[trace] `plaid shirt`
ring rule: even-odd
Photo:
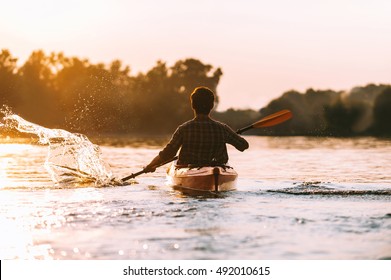
[[[181,148],[179,155],[178,164],[185,164],[208,165],[212,163],[221,164],[227,163],[228,157],[226,143],[233,145],[238,150],[243,151],[249,147],[249,145],[247,141],[236,133],[227,125],[203,116],[197,116],[197,117],[179,126],[166,146],[159,154],[162,159],[167,160],[174,157],[179,149]]]

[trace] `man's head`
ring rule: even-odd
[[[192,108],[194,109],[197,114],[209,114],[211,110],[212,110],[214,106],[214,102],[215,98],[214,94],[209,88],[205,87],[196,87],[190,96]]]

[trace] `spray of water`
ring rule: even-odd
[[[38,136],[40,145],[48,145],[48,154],[44,165],[54,182],[62,185],[66,184],[93,183],[96,185],[104,185],[113,181],[113,176],[108,165],[102,160],[100,147],[92,143],[85,135],[72,133],[61,129],[49,129],[27,121],[8,110],[2,109],[1,112],[4,116],[0,123],[0,129],[17,129],[19,132],[32,134]]]

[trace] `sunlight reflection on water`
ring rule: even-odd
[[[246,136],[250,143],[250,149],[243,153],[230,149],[230,162],[239,173],[238,190],[221,196],[197,197],[187,196],[165,185],[165,167],[160,168],[154,173],[141,175],[129,185],[98,187],[91,185],[70,188],[56,186],[43,166],[47,151],[46,147],[26,144],[0,143],[1,182],[0,199],[0,225],[3,231],[0,247],[1,259],[242,259],[366,259],[387,258],[391,256],[391,195],[380,191],[391,190],[391,175],[389,171],[391,146],[388,140],[370,138],[338,139],[295,137],[280,138]],[[137,144],[133,147],[130,140],[123,141],[105,139],[101,141],[102,159],[109,165],[115,176],[120,178],[140,170],[162,148],[155,143],[151,146]]]

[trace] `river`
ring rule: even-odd
[[[192,196],[184,194],[167,185],[165,175],[166,167],[158,168],[155,173],[143,174],[126,184],[55,184],[44,166],[48,151],[47,145],[37,145],[34,141],[3,139],[0,144],[0,223],[2,232],[0,242],[0,259],[155,259],[268,259],[272,260],[351,259],[391,259],[391,139],[365,138],[270,137],[245,136],[251,147],[243,153],[229,147],[230,163],[239,173],[237,190],[218,195]],[[102,159],[109,167],[115,178],[121,178],[138,171],[154,157],[165,142],[122,137],[95,138],[91,140],[100,146]]]

